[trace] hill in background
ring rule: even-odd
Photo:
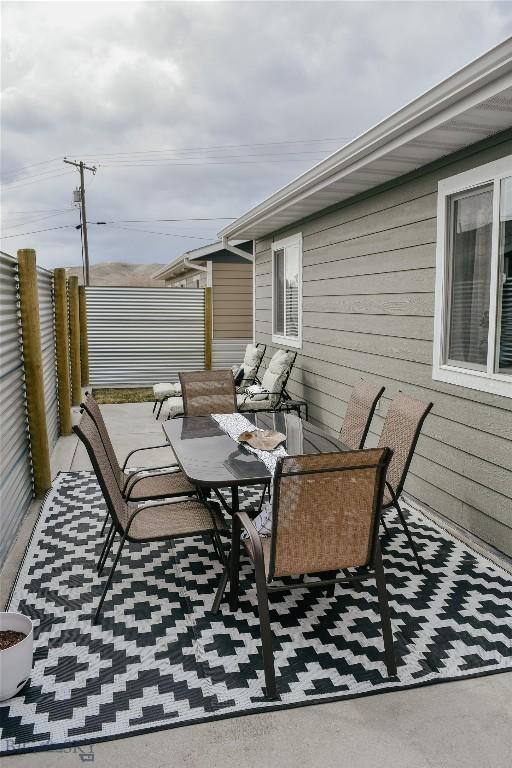
[[[161,280],[153,280],[151,276],[165,265],[158,263],[146,264],[139,264],[119,262],[101,262],[90,266],[90,284],[93,286],[122,286],[145,287],[163,287],[166,283]],[[81,265],[66,268],[68,276],[77,276],[79,280],[79,284],[83,284],[83,274]]]

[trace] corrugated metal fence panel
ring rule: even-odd
[[[117,387],[148,386],[160,381],[177,381],[179,371],[204,369],[204,290],[176,288],[87,287],[86,291],[87,303],[90,381],[92,386],[113,386]]]
[[[230,368],[235,365],[242,365],[247,344],[252,343],[252,339],[213,339],[212,344],[212,368],[217,369],[223,369]]]
[[[17,260],[0,253],[0,461],[0,564],[2,563],[14,540],[19,525],[32,499],[33,491],[26,409],[21,334],[18,305],[17,276]]]
[[[37,275],[40,321],[41,341],[43,368],[44,392],[49,447],[51,453],[59,437],[59,426],[56,357],[56,347],[54,317],[53,274],[47,270],[37,267]]]

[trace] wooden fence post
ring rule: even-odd
[[[89,384],[89,369],[88,346],[87,308],[85,286],[79,286],[79,312],[80,334],[80,351],[81,373],[81,382],[82,386]]]
[[[212,328],[213,324],[212,319],[212,287],[204,287],[204,348],[205,370],[211,370],[212,366]]]
[[[22,249],[18,251],[18,264],[19,286],[25,380],[31,455],[34,481],[34,490],[36,497],[42,496],[51,486],[51,477],[49,447],[44,396],[44,387],[38,292],[35,251],[31,249]]]
[[[69,311],[70,358],[72,402],[72,406],[79,406],[81,402],[81,375],[80,352],[80,334],[79,311],[78,276],[71,276],[68,281]]]
[[[58,400],[60,431],[60,435],[68,435],[72,432],[71,409],[70,378],[69,338],[68,327],[68,308],[66,278],[66,272],[64,268],[56,268],[54,272],[54,299],[55,321],[56,349],[58,393]]]

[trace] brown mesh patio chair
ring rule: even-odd
[[[161,466],[141,469],[129,472],[126,471],[128,462],[134,454],[144,451],[160,448],[170,448],[168,443],[133,449],[127,455],[121,468],[115,452],[99,406],[93,396],[87,393],[86,399],[81,405],[81,409],[87,412],[95,423],[105,448],[111,467],[118,481],[119,487],[123,495],[127,500],[139,502],[184,495],[192,495],[197,491],[181,471],[177,463]]]
[[[352,391],[340,433],[340,440],[348,447],[355,450],[363,448],[377,404],[386,387],[379,387],[363,380]]]
[[[233,516],[230,564],[225,571],[213,607],[214,612],[218,611],[229,573],[229,600],[231,610],[236,610],[238,603],[240,547],[242,542],[254,565],[267,697],[276,698],[276,686],[268,601],[269,593],[297,588],[315,588],[357,582],[370,577],[376,580],[387,670],[390,676],[396,675],[396,662],[378,531],[386,472],[391,454],[388,448],[284,457],[278,459],[274,480],[271,537],[260,537],[247,512],[238,512]],[[324,578],[317,581],[281,584],[276,579],[308,574],[324,574]],[[331,571],[356,568],[357,572],[331,578]],[[241,539],[242,528],[248,537]]]
[[[395,507],[420,571],[424,570],[422,563],[399,502],[421,430],[424,422],[433,405],[413,398],[399,392],[390,404],[384,423],[379,441],[379,447],[389,447],[393,452],[386,479],[386,484],[383,500],[383,510]],[[387,533],[384,516],[382,521]]]
[[[237,411],[235,386],[232,370],[202,371],[179,373],[183,400],[183,408],[185,416],[202,416],[214,413],[233,413]]]
[[[196,490],[176,464],[126,472],[126,466],[131,456],[140,451],[149,450],[165,447],[169,448],[168,443],[161,445],[135,449],[129,452],[121,469],[115,452],[98,403],[90,394],[86,392],[86,399],[81,405],[82,412],[86,412],[94,422],[104,446],[112,471],[118,482],[119,488],[125,499],[136,502],[150,501],[166,498],[195,495]],[[113,523],[110,527],[98,560],[97,567],[100,574],[112,543]],[[103,535],[109,519],[108,511],[99,534]]]
[[[73,428],[86,449],[104,497],[113,525],[112,543],[116,535],[122,537],[92,622],[96,623],[112,581],[121,553],[126,542],[138,542],[166,541],[202,534],[208,535],[214,543],[214,547],[221,561],[225,564],[225,559],[219,533],[225,526],[217,505],[194,498],[185,498],[155,502],[139,505],[131,504],[123,497],[103,443],[95,423],[88,413],[84,412],[79,426]]]

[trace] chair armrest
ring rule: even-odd
[[[258,397],[261,395],[276,395],[280,393],[274,392],[270,392],[272,391],[262,389],[257,392],[250,394],[252,393],[246,393],[246,399],[255,399],[253,398]]]
[[[127,465],[127,463],[130,457],[137,452],[148,450],[153,450],[159,448],[163,448],[165,447],[170,448],[168,441],[164,444],[157,445],[151,446],[138,448],[134,449],[128,453],[123,464],[122,469],[124,471]],[[173,466],[172,464],[167,466]]]
[[[145,469],[140,469],[130,474],[126,480],[122,490],[123,496],[128,500],[130,495],[132,492],[135,485],[143,479],[165,475],[175,474],[180,471],[179,466],[173,467],[163,466],[165,467],[156,467]],[[155,470],[170,470],[165,472]]]
[[[175,499],[167,499],[164,501],[158,501],[156,500],[142,505],[135,510],[131,515],[128,521],[125,532],[127,534],[132,523],[135,517],[142,512],[150,509],[156,506],[170,506],[173,504],[182,504],[192,502],[197,502],[197,498],[187,498],[185,499],[180,497]]]
[[[234,514],[238,517],[243,528],[247,534],[250,542],[253,558],[256,562],[257,559],[263,561],[263,551],[260,536],[253,522],[246,512],[240,511]]]

